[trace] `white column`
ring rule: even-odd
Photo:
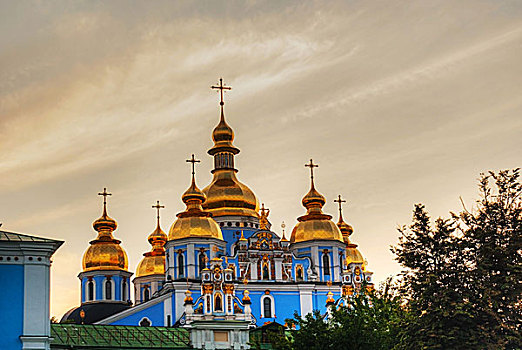
[[[300,295],[300,310],[301,312],[300,316],[303,317],[307,314],[312,312],[313,308],[312,291],[314,287],[309,285],[303,285],[298,287]]]
[[[22,343],[22,349],[50,349],[50,316],[50,261],[46,256],[41,264],[26,264],[24,267],[24,315]]]
[[[257,265],[258,259],[254,259],[252,260],[250,265],[251,275],[250,273],[251,280],[257,280],[258,273],[257,269]]]
[[[282,280],[282,263],[283,259],[281,258],[274,258],[275,268],[275,273],[276,281],[281,282]]]
[[[187,246],[187,259],[188,277],[191,278],[195,278],[195,263],[194,248],[194,244],[190,242]]]
[[[334,276],[333,280],[336,282],[340,281],[340,272],[341,270],[339,264],[340,264],[339,259],[339,254],[338,247],[333,247],[333,254]]]

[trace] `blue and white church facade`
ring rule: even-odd
[[[292,318],[295,311],[302,316],[315,310],[326,313],[328,303],[356,293],[359,288],[372,286],[372,273],[367,270],[367,264],[357,248],[349,239],[354,229],[344,222],[340,211],[338,223],[334,223],[331,216],[321,211],[327,200],[315,189],[314,168],[318,167],[310,160],[311,183],[309,192],[301,199],[305,211],[287,238],[286,232],[277,233],[272,230],[268,210],[260,202],[252,190],[238,179],[235,157],[240,151],[233,143],[235,133],[225,120],[223,99],[220,100],[220,121],[212,133],[214,145],[208,152],[214,159],[213,180],[203,190],[197,187],[194,166],[197,161],[192,156],[192,177],[189,187],[181,197],[187,209],[178,213],[167,234],[161,230],[159,216],[157,226],[148,239],[153,249],[145,254],[134,277],[134,303],[129,302],[131,274],[128,270],[126,253],[113,235],[117,222],[108,217],[105,201],[102,217],[93,223],[98,235],[84,255],[84,270],[78,275],[81,281],[82,305],[65,315],[62,321],[114,325],[181,326],[194,327],[194,322],[240,320],[253,328],[274,321],[284,324],[286,318]],[[239,330],[226,336],[229,341],[244,334]],[[197,338],[193,341],[203,344],[210,339]],[[214,88],[227,89],[222,84]],[[106,198],[109,194],[105,191],[101,194]],[[339,196],[339,206],[343,202]]]
[[[64,242],[56,240],[5,231],[0,231],[0,287],[0,348],[8,350],[26,349],[31,350],[45,350],[50,349],[51,338],[50,325],[50,269],[52,256]]]

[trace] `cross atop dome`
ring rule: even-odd
[[[224,104],[224,96],[223,91],[226,90],[231,90],[232,88],[228,86],[223,85],[223,80],[221,77],[219,80],[219,85],[214,85],[210,87],[213,89],[219,89],[220,91],[220,97],[221,97],[220,101],[220,105],[223,106]]]
[[[104,212],[106,216],[106,208],[107,200],[106,202],[107,196],[111,196],[112,194],[113,193],[108,193],[105,187],[103,190],[103,192],[98,193],[99,196],[103,196],[104,198],[103,204],[104,206]]]
[[[343,199],[342,199],[341,195],[338,195],[338,199],[334,200],[335,203],[338,203],[339,209],[339,215],[341,219],[342,217],[342,203],[346,203],[347,201]]]

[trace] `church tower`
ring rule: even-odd
[[[112,236],[117,227],[117,222],[107,215],[107,197],[111,195],[105,188],[103,192],[98,194],[104,197],[102,216],[93,222],[93,229],[98,232],[97,238],[91,242],[83,257],[83,270],[78,276],[81,282],[81,306],[71,310],[63,316],[62,321],[71,321],[81,324],[90,324],[130,307],[130,285],[129,280],[132,275],[128,270],[128,260],[126,252],[120,245],[121,241]]]
[[[307,213],[297,219],[299,222],[294,228],[292,232],[290,241],[292,251],[299,257],[307,256],[311,258],[313,265],[311,275],[320,281],[325,281],[340,282],[341,269],[340,254],[344,252],[346,245],[344,241],[340,230],[332,220],[332,216],[323,213],[322,208],[326,202],[325,197],[315,189],[313,169],[319,167],[311,159],[309,164],[304,165],[310,168],[311,174],[311,187],[309,191],[302,199],[302,205],[307,209]]]
[[[241,151],[233,145],[234,133],[232,129],[225,121],[223,92],[232,88],[223,85],[222,78],[220,84],[211,88],[219,90],[221,98],[220,105],[220,121],[213,131],[212,136],[214,144],[212,148],[208,150],[208,154],[214,157],[214,169],[212,170],[213,178],[211,183],[202,190],[206,196],[206,200],[203,205],[204,209],[212,213],[214,219],[221,227],[227,246],[227,252],[230,252],[231,245],[239,240],[241,230],[247,238],[259,228],[259,202],[253,191],[244,184],[239,181],[236,175],[238,171],[235,166],[234,157]]]
[[[165,280],[165,250],[164,246],[167,240],[167,236],[160,226],[160,209],[164,208],[158,200],[155,206],[151,206],[157,210],[157,220],[156,229],[149,235],[148,240],[152,246],[152,250],[146,253],[136,269],[136,277],[133,281],[135,288],[135,303],[138,304],[150,300],[153,294],[160,290]]]
[[[209,260],[219,255],[225,255],[225,244],[221,230],[219,226],[212,218],[212,214],[201,207],[206,198],[205,194],[197,187],[195,179],[195,164],[199,162],[192,154],[192,158],[186,161],[192,163],[192,178],[191,185],[182,196],[182,200],[186,206],[186,210],[177,214],[177,218],[170,228],[168,240],[166,245],[167,251],[166,269],[167,280],[183,280],[201,278],[202,270],[206,267]]]

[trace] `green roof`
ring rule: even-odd
[[[130,326],[90,325],[58,324],[51,324],[51,337],[54,338],[51,344],[51,349],[90,349],[94,350],[117,349],[191,349],[189,331],[183,328],[152,327]]]

